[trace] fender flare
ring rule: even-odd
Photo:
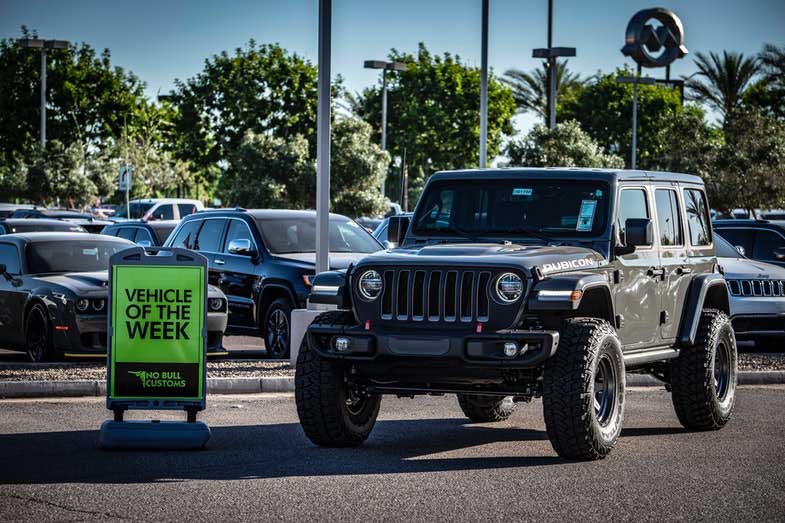
[[[694,278],[688,291],[684,305],[681,324],[678,337],[679,344],[683,346],[690,346],[694,344],[703,307],[707,294],[712,289],[721,286],[725,295],[727,303],[729,303],[727,287],[724,276],[718,273],[702,274]]]
[[[612,317],[614,313],[612,295],[606,274],[600,273],[564,273],[559,275],[549,277],[537,283],[531,293],[528,304],[530,310],[575,310],[579,309],[584,296],[588,291],[599,289],[603,292]],[[573,291],[581,291],[580,297],[576,300],[571,299]]]

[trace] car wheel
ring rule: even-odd
[[[515,407],[512,396],[505,397],[474,394],[457,394],[458,403],[464,414],[471,420],[475,422],[495,422],[507,420],[514,413]]]
[[[264,327],[265,331],[265,346],[268,357],[273,358],[281,359],[290,357],[291,316],[292,306],[288,300],[284,298],[280,298],[273,301],[268,308],[265,315]]]
[[[26,351],[29,359],[33,362],[42,362],[46,361],[50,358],[51,350],[51,340],[49,324],[46,311],[43,305],[35,303],[28,313],[26,324]]]
[[[621,346],[615,331],[607,321],[589,318],[568,319],[560,333],[560,341],[556,354],[546,362],[543,379],[543,409],[547,434],[555,451],[563,458],[581,460],[593,460],[605,458],[615,445],[622,429],[625,397],[625,370]]]
[[[375,424],[378,414],[381,400],[381,396],[353,389],[347,382],[345,366],[339,362],[324,359],[310,349],[306,336],[301,345],[297,361],[295,375],[295,399],[300,423],[307,437],[317,445],[329,447],[350,447],[360,445],[367,439]],[[314,320],[315,324],[349,325],[354,324],[352,316],[344,312],[332,311],[320,315]]]
[[[737,352],[735,336],[729,319],[726,314],[718,310],[704,309],[701,316],[694,346],[682,348],[679,357],[671,361],[671,377],[672,399],[678,419],[684,427],[695,430],[715,430],[721,428],[729,421],[734,404],[737,379]]]

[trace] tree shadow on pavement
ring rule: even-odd
[[[212,436],[207,449],[200,451],[103,451],[97,447],[98,431],[67,431],[0,435],[0,484],[113,483],[139,483],[177,481],[193,479],[209,480],[432,472],[538,466],[569,463],[554,455],[548,443],[546,456],[479,455],[470,448],[501,442],[526,443],[547,440],[545,432],[501,425],[473,424],[458,419],[379,420],[367,443],[359,448],[341,449],[318,448],[306,439],[298,423],[245,426],[212,426]],[[428,457],[450,452],[450,456]]]

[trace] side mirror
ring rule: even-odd
[[[738,253],[742,256],[746,256],[746,251],[744,247],[740,245],[739,245],[734,246],[734,247]],[[775,251],[775,255],[776,257],[776,253]]]
[[[136,245],[147,248],[148,247],[152,247],[152,242],[148,240],[142,240],[136,243],[138,244]]]
[[[407,216],[392,216],[389,218],[388,229],[388,234],[387,241],[392,244],[399,245],[403,242],[410,223],[410,218]]]
[[[645,246],[649,246],[653,244],[653,225],[651,220],[647,218],[631,218],[626,220],[625,225],[625,235],[622,246],[617,246],[615,250],[617,255],[626,255],[634,252],[637,247]]]
[[[0,264],[0,275],[1,275],[8,281],[12,281],[13,277],[7,272],[7,266],[4,264]]]
[[[229,242],[228,250],[229,254],[245,256],[254,256],[255,254],[250,239],[234,239]]]
[[[773,250],[773,253],[776,260],[780,261],[785,260],[785,247],[778,247]]]

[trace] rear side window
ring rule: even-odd
[[[206,219],[198,234],[196,242],[196,250],[208,252],[220,252],[220,244],[222,235],[226,221],[225,219]]]
[[[193,220],[183,224],[181,228],[177,231],[176,235],[172,241],[170,247],[179,247],[189,249],[195,249],[196,245],[196,236],[199,228],[202,223],[202,220]]]
[[[711,244],[711,233],[709,219],[708,208],[705,195],[702,191],[695,189],[688,189],[684,191],[686,212],[691,246],[706,246]]]
[[[620,231],[623,238],[626,231],[626,219],[643,219],[650,218],[646,196],[644,189],[625,189],[621,191],[620,197],[618,218]]]
[[[660,242],[662,246],[678,246],[683,245],[682,230],[678,203],[675,190],[657,189],[655,193],[655,198],[660,238]]]
[[[178,208],[181,219],[197,211],[195,205],[191,204],[184,204],[180,203],[182,204],[178,204]]]
[[[6,267],[6,271],[10,274],[20,274],[20,266],[18,250],[15,245],[9,244],[0,244],[0,264],[4,264]]]

